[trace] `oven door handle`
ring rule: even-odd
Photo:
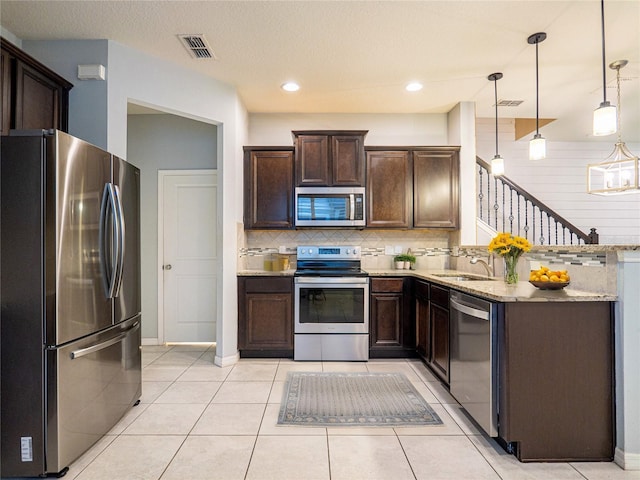
[[[312,285],[324,284],[329,286],[334,285],[354,284],[361,285],[370,283],[368,277],[295,277],[294,283],[298,285],[305,284],[314,284]]]

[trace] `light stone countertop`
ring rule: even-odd
[[[570,285],[560,290],[542,290],[535,287],[527,281],[521,281],[514,285],[507,285],[502,279],[471,281],[461,281],[450,278],[437,276],[438,274],[455,275],[471,275],[467,272],[452,270],[405,270],[383,269],[366,269],[371,277],[390,277],[407,276],[422,279],[477,296],[500,302],[564,302],[617,301],[617,296],[609,294],[597,293],[572,289]],[[294,270],[290,269],[283,271],[244,270],[238,271],[237,276],[293,276]]]
[[[237,272],[237,276],[282,276],[286,277],[288,276],[292,277],[296,271],[293,269],[289,269],[287,270],[277,271],[255,270],[240,270]]]

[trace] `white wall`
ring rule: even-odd
[[[125,156],[127,151],[127,103],[130,101],[196,120],[218,125],[218,165],[219,187],[218,192],[219,218],[218,231],[220,267],[218,289],[218,313],[216,364],[234,363],[237,358],[237,283],[236,278],[237,238],[237,224],[242,221],[242,189],[238,188],[242,178],[242,144],[238,142],[246,139],[246,114],[234,88],[216,80],[152,57],[109,40],[108,125],[108,149],[117,155]]]
[[[476,154],[475,106],[474,102],[461,102],[448,113],[449,142],[454,145],[460,145],[460,181],[460,227],[451,240],[451,245],[472,245],[477,244],[476,231],[476,203],[475,188]]]
[[[583,231],[589,234],[590,228],[597,228],[600,244],[640,244],[640,194],[632,194],[606,197],[587,194],[587,165],[591,163],[600,163],[612,152],[615,141],[615,135],[610,136],[610,141],[584,142],[555,142],[547,138],[547,158],[540,161],[529,161],[528,156],[528,142],[532,134],[519,141],[515,141],[515,124],[513,119],[499,119],[499,153],[505,160],[506,177],[518,184]],[[478,155],[489,163],[495,152],[495,119],[477,119],[476,127]],[[635,155],[640,155],[640,144],[631,144],[627,145]]]
[[[257,146],[291,146],[293,142],[291,130],[369,130],[365,139],[365,146],[388,146],[409,145],[413,146],[436,145],[448,145],[447,114],[313,114],[291,113],[250,113],[249,118],[249,132],[248,145]]]
[[[158,115],[128,115],[127,160],[140,168],[141,198],[141,245],[142,311],[142,338],[155,340],[158,336],[158,275],[160,261],[158,255],[158,170],[165,169],[177,170],[184,169],[215,169],[217,165],[217,129],[215,125],[199,122],[174,115],[162,114]]]

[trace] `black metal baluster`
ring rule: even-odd
[[[532,241],[535,245],[536,241],[535,222],[535,211],[536,207],[532,202]]]
[[[544,245],[544,233],[543,229],[544,225],[543,220],[543,212],[539,207],[540,215],[540,244],[543,245]]]
[[[513,222],[514,218],[513,211],[513,189],[509,188],[510,209],[509,222],[510,220],[510,231],[513,232]],[[518,235],[520,234],[518,229]]]
[[[529,200],[525,199],[525,225],[524,229],[525,233],[525,237],[528,241],[529,224],[528,226],[528,201]]]
[[[491,211],[490,207],[491,201],[491,179],[488,175],[487,178],[487,225],[491,226]]]

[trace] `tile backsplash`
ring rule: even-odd
[[[289,255],[291,269],[296,269],[295,254],[297,245],[359,245],[362,249],[362,266],[363,270],[388,269],[393,268],[393,254],[387,254],[389,248],[394,249],[398,248],[405,254],[409,248],[416,257],[416,269],[455,269],[480,274],[487,274],[480,264],[470,265],[470,260],[474,255],[485,259],[494,267],[496,276],[502,276],[503,270],[501,258],[490,257],[485,246],[454,246],[456,241],[455,232],[404,230],[326,230],[244,231],[240,223],[238,229],[239,241],[238,270],[263,270],[265,256],[279,253]],[[573,288],[611,293],[616,291],[616,261],[614,251],[609,252],[606,247],[597,245],[569,248],[561,247],[537,247],[523,256],[518,265],[518,270],[522,280],[527,280],[530,269],[537,264],[544,264],[553,269],[567,269],[571,275]]]
[[[281,252],[295,255],[297,245],[356,245],[362,247],[362,269],[377,269],[392,268],[394,254],[385,254],[386,248],[400,249],[403,254],[409,249],[417,257],[416,268],[446,268],[450,254],[449,243],[449,232],[439,232],[408,230],[352,230],[346,229],[332,230],[247,231],[239,253],[239,269],[261,269],[264,255]],[[294,262],[291,268],[295,268]]]

